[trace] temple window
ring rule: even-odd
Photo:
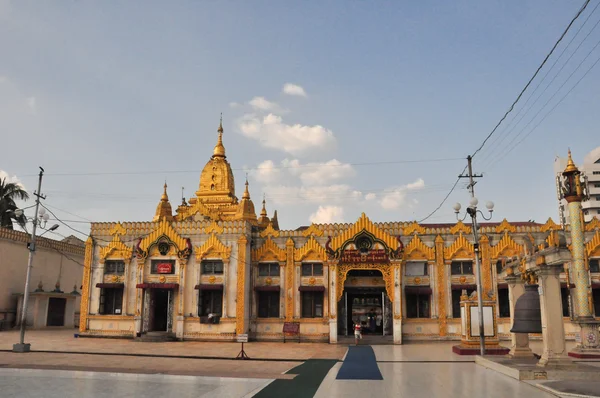
[[[258,299],[258,318],[278,318],[280,310],[280,295],[279,291],[257,291]]]
[[[593,258],[589,260],[589,269],[591,273],[599,273],[600,271],[600,259],[596,258]]]
[[[118,260],[108,260],[105,262],[104,269],[104,274],[119,275],[124,275],[125,265],[124,261]]]
[[[200,290],[199,293],[198,308],[198,312],[199,316],[207,316],[210,314],[214,314],[220,316],[222,313],[222,302],[223,294],[222,290]]]
[[[596,317],[600,317],[600,287],[596,288],[592,288],[593,304],[594,304],[595,314]]]
[[[323,274],[323,267],[322,263],[302,263],[302,276],[322,276]]]
[[[496,263],[496,272],[498,275],[502,273],[503,271],[503,265],[501,260],[497,260]]]
[[[406,318],[430,318],[430,293],[426,292],[422,289],[416,288],[415,291],[405,288],[406,307]]]
[[[462,289],[460,288],[456,288],[452,290],[452,317],[455,318],[461,318],[460,302],[460,298],[462,294]],[[468,288],[464,289],[467,291],[467,296],[470,296],[475,290],[476,292],[476,287],[472,287],[474,288]]]
[[[473,262],[471,261],[452,261],[451,266],[451,274],[454,275],[467,275],[465,274],[472,275],[473,273]]]
[[[510,313],[509,292],[508,287],[502,287],[498,286],[498,294],[499,316],[501,318],[506,318],[510,317]]]
[[[428,267],[426,262],[407,262],[405,268],[405,275],[408,276],[424,276],[428,275]]]
[[[120,315],[122,312],[123,288],[102,288],[101,290],[100,297],[99,314],[106,315]]]
[[[259,263],[258,268],[258,275],[262,277],[265,276],[277,277],[280,276],[280,268],[279,263]]]
[[[202,274],[223,274],[223,262],[220,260],[203,260],[201,266],[202,264]]]
[[[324,293],[319,291],[302,291],[301,294],[301,302],[302,306],[301,310],[303,318],[318,318],[323,317],[323,303]]]
[[[175,260],[152,260],[151,265],[151,274],[175,274]]]

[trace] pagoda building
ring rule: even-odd
[[[292,339],[335,343],[351,337],[353,324],[362,323],[364,333],[399,344],[407,340],[459,340],[471,328],[461,320],[461,300],[472,299],[476,288],[475,249],[471,227],[461,222],[442,224],[419,224],[413,221],[372,222],[364,212],[354,223],[316,224],[281,231],[276,210],[269,218],[265,199],[257,218],[247,179],[241,199],[236,198],[234,177],[223,142],[222,122],[212,155],[201,172],[198,190],[173,211],[165,185],[151,222],[93,222],[86,244],[81,303],[80,334],[90,336],[231,341],[241,338],[278,341]],[[560,226],[549,219],[546,223],[501,221],[480,224],[478,244],[482,267],[482,291],[486,301],[493,303],[491,323],[494,339],[510,339],[511,320],[509,295],[504,265],[508,259],[525,258],[541,248],[568,244],[568,238]],[[595,219],[585,224],[586,258],[591,305],[597,317],[600,311],[600,221]],[[566,337],[574,340],[579,328],[570,321],[572,310],[570,264],[566,264],[562,275],[562,308]]]

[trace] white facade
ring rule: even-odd
[[[590,197],[589,200],[583,202],[582,205],[585,222],[589,222],[593,217],[600,218],[600,148],[599,146],[585,156],[583,164],[578,166],[580,170],[588,179],[588,185]],[[557,195],[559,215],[562,224],[565,225],[569,223],[569,214],[566,200],[560,198],[559,188],[557,183]],[[554,163],[554,174],[557,176],[564,171],[567,165],[567,158],[556,157]]]

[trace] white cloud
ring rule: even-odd
[[[303,87],[300,86],[292,83],[285,83],[283,87],[283,93],[289,95],[296,96],[307,97],[307,95]]]
[[[319,125],[309,126],[298,124],[291,125],[285,124],[280,116],[270,113],[262,118],[254,114],[245,115],[238,123],[238,127],[244,136],[259,141],[263,147],[276,149],[280,149],[288,153],[296,155],[305,153],[309,150],[313,149],[327,150],[334,146],[336,142],[335,136],[332,131]]]
[[[593,163],[600,159],[600,147],[597,147],[585,156],[584,161],[585,164]]]
[[[420,178],[412,183],[407,184],[394,189],[388,192],[384,193],[380,203],[383,208],[389,210],[394,210],[399,208],[406,203],[405,202],[407,192],[422,189],[425,185],[424,180]]]
[[[0,84],[7,82],[8,82],[8,78],[5,76],[0,75]]]
[[[6,182],[11,183],[15,183],[22,187],[24,189],[25,189],[24,185],[21,182],[18,178],[18,177],[14,175],[11,177],[8,173],[3,170],[0,170],[0,180],[2,180],[6,179]]]
[[[300,178],[304,185],[322,185],[334,181],[340,180],[351,177],[355,175],[355,171],[350,164],[344,164],[335,159],[333,159],[324,163],[309,163],[301,166],[299,161],[296,160],[296,164],[301,167],[297,169],[292,169]]]
[[[272,160],[265,160],[257,166],[256,173],[256,180],[262,183],[267,183],[267,184],[276,182],[280,180],[282,172],[274,163]]]
[[[368,201],[376,199],[376,194],[374,193],[369,193],[365,195],[365,200],[369,200]]]
[[[269,112],[273,111],[277,112],[278,111],[282,111],[278,104],[270,101],[261,96],[257,96],[252,99],[248,103],[251,107],[258,111],[262,111]]]
[[[229,105],[230,108],[237,108],[241,106],[242,105],[236,102],[230,102]]]
[[[264,190],[267,194],[268,199],[276,204],[281,205],[312,203],[322,203],[326,201],[338,203],[348,202],[348,199],[356,199],[352,194],[353,191],[350,186],[343,184],[337,184],[333,185],[307,187],[303,186],[283,185],[277,185],[265,186]]]
[[[309,218],[311,223],[326,223],[343,222],[343,208],[338,206],[319,206],[316,212],[311,214]]]
[[[33,97],[30,97],[26,98],[26,102],[29,109],[31,113],[36,113],[36,98],[32,96]]]

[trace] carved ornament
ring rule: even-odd
[[[306,259],[323,261],[327,261],[327,256],[325,248],[319,244],[315,238],[311,236],[305,245],[300,248],[295,250],[294,257],[294,261],[300,262]]]
[[[420,259],[435,260],[435,250],[432,248],[424,244],[420,237],[415,235],[411,240],[406,246],[404,250],[405,251],[404,258],[407,259]]]
[[[389,300],[393,302],[394,298],[394,268],[386,264],[366,264],[351,264],[339,265],[336,269],[337,274],[336,297],[336,302],[339,302],[343,296],[344,284],[347,277],[347,273],[351,270],[376,270],[381,272],[385,282],[386,290]]]
[[[506,218],[495,228],[495,233],[501,233],[507,231],[512,233],[516,232],[516,227],[512,225],[508,222]]]
[[[502,238],[495,246],[491,247],[491,258],[496,259],[500,257],[510,257],[524,253],[524,247],[516,242],[513,238],[509,235],[506,229]]]
[[[133,252],[133,248],[126,245],[122,242],[118,234],[115,234],[112,239],[108,246],[100,248],[100,263],[104,263],[106,259],[111,258],[119,259],[123,259],[126,264],[130,264],[129,263],[132,257]]]
[[[592,239],[585,244],[586,248],[587,258],[600,255],[600,230],[597,230]]]
[[[110,229],[109,233],[114,236],[117,235],[124,235],[126,234],[126,230],[125,229],[120,222],[118,223],[117,223]]]
[[[196,258],[197,261],[200,261],[208,257],[220,258],[226,261],[229,260],[231,254],[232,248],[227,246],[220,241],[217,237],[215,233],[212,233],[207,241],[201,246],[195,248]]]
[[[148,257],[149,249],[160,242],[165,242],[176,247],[177,251],[177,256],[182,260],[187,259],[191,253],[191,243],[189,240],[182,237],[175,231],[170,222],[162,220],[158,225],[156,229],[143,239],[141,239],[136,248],[136,254],[139,260],[144,260]]]
[[[585,231],[590,232],[600,229],[600,219],[596,218],[598,217],[593,217],[592,220],[585,225]]]
[[[302,235],[305,237],[313,235],[318,237],[322,237],[324,234],[324,232],[317,227],[313,222],[309,227],[302,232]]]
[[[553,218],[548,218],[547,222],[539,228],[541,232],[554,231],[562,229],[560,225],[556,224],[552,219]]]
[[[263,237],[263,238],[268,236],[279,237],[280,233],[280,232],[274,229],[271,222],[270,222],[264,230],[260,232],[260,236]]]
[[[363,212],[361,217],[349,228],[341,234],[332,239],[330,246],[333,251],[341,248],[344,243],[350,240],[359,233],[364,230],[385,243],[390,249],[395,250],[398,248],[398,242],[397,238],[389,234],[382,229],[374,225],[374,224]]]
[[[413,222],[403,227],[403,235],[420,234],[424,234],[426,233],[426,229],[418,224],[415,220]]]
[[[457,239],[449,246],[444,248],[444,259],[450,259],[455,258],[459,253],[461,257],[467,258],[474,257],[474,247],[472,243],[468,241],[462,233],[460,233]]]
[[[271,237],[268,237],[263,244],[263,245],[256,249],[252,250],[251,257],[253,262],[260,261],[285,261],[286,257],[286,251],[278,247]]]
[[[471,234],[473,229],[469,226],[465,224],[460,220],[450,229],[450,234],[459,234],[457,233]]]
[[[221,234],[224,232],[224,228],[221,226],[219,226],[217,222],[213,220],[211,224],[207,227],[205,229],[205,233],[209,234],[218,233],[216,234]]]

